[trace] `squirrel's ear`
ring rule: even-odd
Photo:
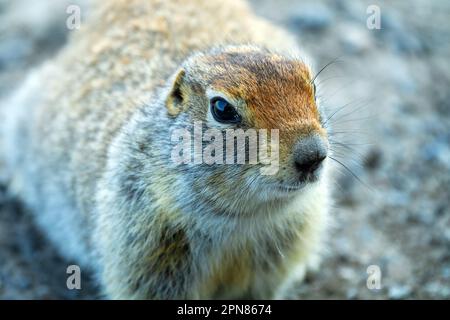
[[[176,116],[185,109],[186,90],[184,82],[185,74],[185,70],[182,69],[178,71],[172,84],[172,86],[168,94],[166,101],[166,105],[169,115]]]

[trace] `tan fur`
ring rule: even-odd
[[[206,298],[266,298],[281,297],[284,291],[302,272],[294,273],[296,269],[306,270],[320,255],[328,219],[328,186],[326,169],[319,181],[289,195],[277,195],[269,186],[292,179],[292,149],[297,140],[312,134],[318,134],[326,139],[326,130],[322,128],[311,82],[313,72],[301,58],[296,44],[290,35],[252,14],[246,4],[237,0],[109,0],[96,2],[95,10],[58,56],[36,71],[5,107],[5,122],[2,126],[2,147],[11,187],[35,213],[37,222],[63,254],[96,272],[106,297],[131,299]],[[245,125],[250,128],[280,129],[280,172],[272,177],[258,177],[258,168],[219,166],[177,167],[170,161],[171,135],[173,129],[191,125],[195,121],[207,121],[208,105],[207,90],[219,91],[238,101]]]

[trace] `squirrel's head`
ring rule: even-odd
[[[301,193],[303,188],[320,180],[322,169],[326,162],[328,147],[327,133],[321,123],[322,117],[318,107],[312,72],[302,60],[285,56],[253,46],[235,46],[214,49],[209,52],[196,55],[188,59],[171,79],[165,98],[168,115],[172,120],[172,127],[174,152],[172,156],[176,157],[180,167],[193,187],[210,199],[225,203],[229,201],[241,204],[246,201],[278,199]],[[182,143],[176,136],[185,130],[191,134],[191,146],[182,152],[175,145]],[[187,146],[184,133],[182,145]],[[243,140],[237,137],[242,134],[246,135]]]

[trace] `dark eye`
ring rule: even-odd
[[[241,121],[241,117],[237,112],[234,106],[224,99],[220,97],[216,97],[211,99],[211,112],[215,120],[221,123],[238,123]]]

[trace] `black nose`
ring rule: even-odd
[[[322,162],[326,157],[324,156],[313,156],[315,157],[310,159],[305,162],[295,162],[295,166],[297,170],[298,171],[302,173],[314,173],[320,166]]]
[[[295,165],[296,170],[300,173],[303,178],[308,175],[313,174],[320,168],[322,163],[325,159],[327,155],[327,143],[324,139],[317,135],[313,135],[302,139],[295,145],[294,149],[293,154]]]

